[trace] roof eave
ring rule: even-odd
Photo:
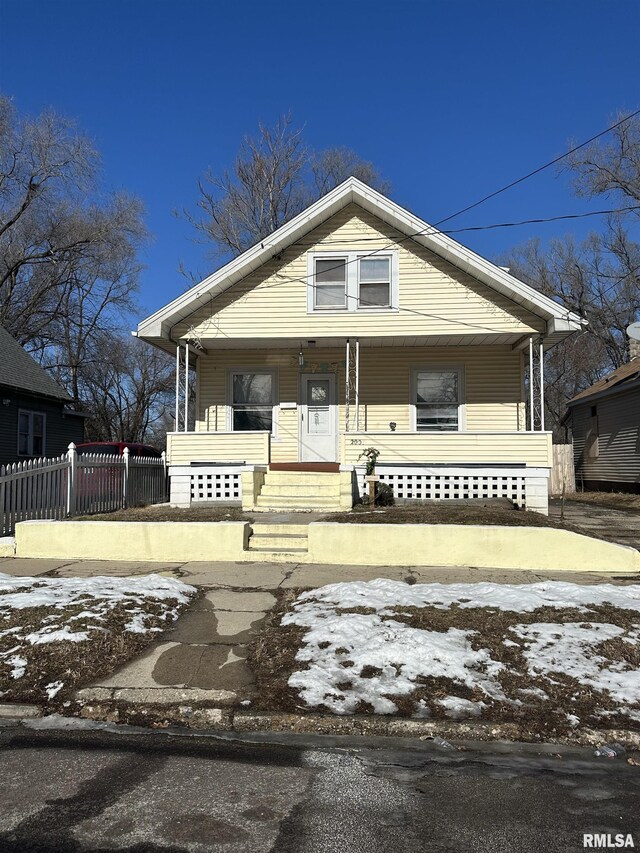
[[[172,339],[172,328],[208,301],[261,266],[301,236],[307,233],[351,202],[355,202],[394,228],[523,307],[546,321],[564,321],[569,325],[561,332],[558,327],[556,334],[566,336],[583,327],[587,322],[494,264],[478,255],[356,179],[351,177],[269,236],[142,321],[138,326],[138,336],[147,340],[154,338]]]

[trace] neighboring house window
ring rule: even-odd
[[[39,457],[44,455],[45,451],[45,415],[42,413],[20,410],[18,416],[18,455],[23,456]]]
[[[308,309],[310,313],[317,311],[363,311],[398,310],[398,268],[397,253],[389,252],[371,255],[354,252],[339,254],[310,253],[308,266],[309,280]]]
[[[599,458],[599,431],[597,405],[590,408],[590,419],[585,439],[587,457],[591,459]]]
[[[463,384],[462,370],[458,368],[416,369],[414,376],[415,429],[420,432],[433,431],[459,431],[462,427],[462,390]]]
[[[230,378],[230,396],[231,422],[230,426],[233,431],[265,430],[275,432],[274,411],[276,403],[276,376],[275,371],[232,371]]]

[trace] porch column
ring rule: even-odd
[[[539,374],[540,396],[540,430],[545,431],[545,415],[544,392],[544,345],[542,339],[539,344]]]
[[[354,422],[354,427],[357,432],[359,428],[359,339],[355,339],[352,344],[351,339],[347,339],[346,344],[345,377],[345,431],[350,433],[351,427],[351,409],[353,405],[355,411]]]
[[[176,346],[176,357],[175,380],[175,403],[174,426],[174,431],[179,431],[179,408],[180,386],[180,345],[179,342]]]
[[[545,427],[544,398],[544,345],[541,338],[535,345],[533,338],[529,337],[529,431],[544,431]]]
[[[184,432],[188,432],[188,418],[189,396],[189,345],[188,342],[185,346],[185,374],[184,385],[185,389],[184,398]]]

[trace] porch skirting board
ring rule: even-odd
[[[550,469],[527,467],[523,465],[477,465],[469,464],[447,465],[426,465],[418,463],[404,464],[378,464],[375,469],[381,483],[390,485],[396,498],[403,501],[442,500],[454,500],[506,498],[519,507],[548,515],[548,488]],[[360,498],[367,494],[364,467],[356,467],[356,479]]]
[[[390,485],[396,498],[403,501],[444,500],[462,500],[506,498],[521,508],[548,514],[548,500],[550,469],[517,465],[476,465],[472,464],[442,465],[426,465],[422,463],[380,464],[375,468],[381,482]],[[173,506],[185,507],[201,503],[212,503],[238,505],[246,510],[259,509],[259,498],[269,472],[268,466],[222,463],[170,466],[170,501]],[[352,503],[367,496],[364,466],[340,466],[342,472],[337,475],[343,477],[348,470],[352,471]],[[295,467],[290,473],[299,473],[303,486],[305,471]],[[304,508],[301,494],[294,508]],[[341,508],[348,508],[348,498],[343,496]],[[309,485],[311,502],[316,491]],[[273,478],[278,470],[284,474],[289,469],[274,469]]]

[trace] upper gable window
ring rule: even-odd
[[[315,282],[314,309],[328,308],[333,309],[343,309],[347,307],[347,262],[345,258],[330,258],[323,259],[315,258]]]
[[[398,309],[398,290],[397,253],[393,252],[369,253],[349,252],[342,254],[319,253],[309,253],[308,276],[309,282],[308,311],[389,311]]]
[[[365,257],[358,260],[359,285],[358,304],[359,308],[388,308],[391,304],[391,257]]]

